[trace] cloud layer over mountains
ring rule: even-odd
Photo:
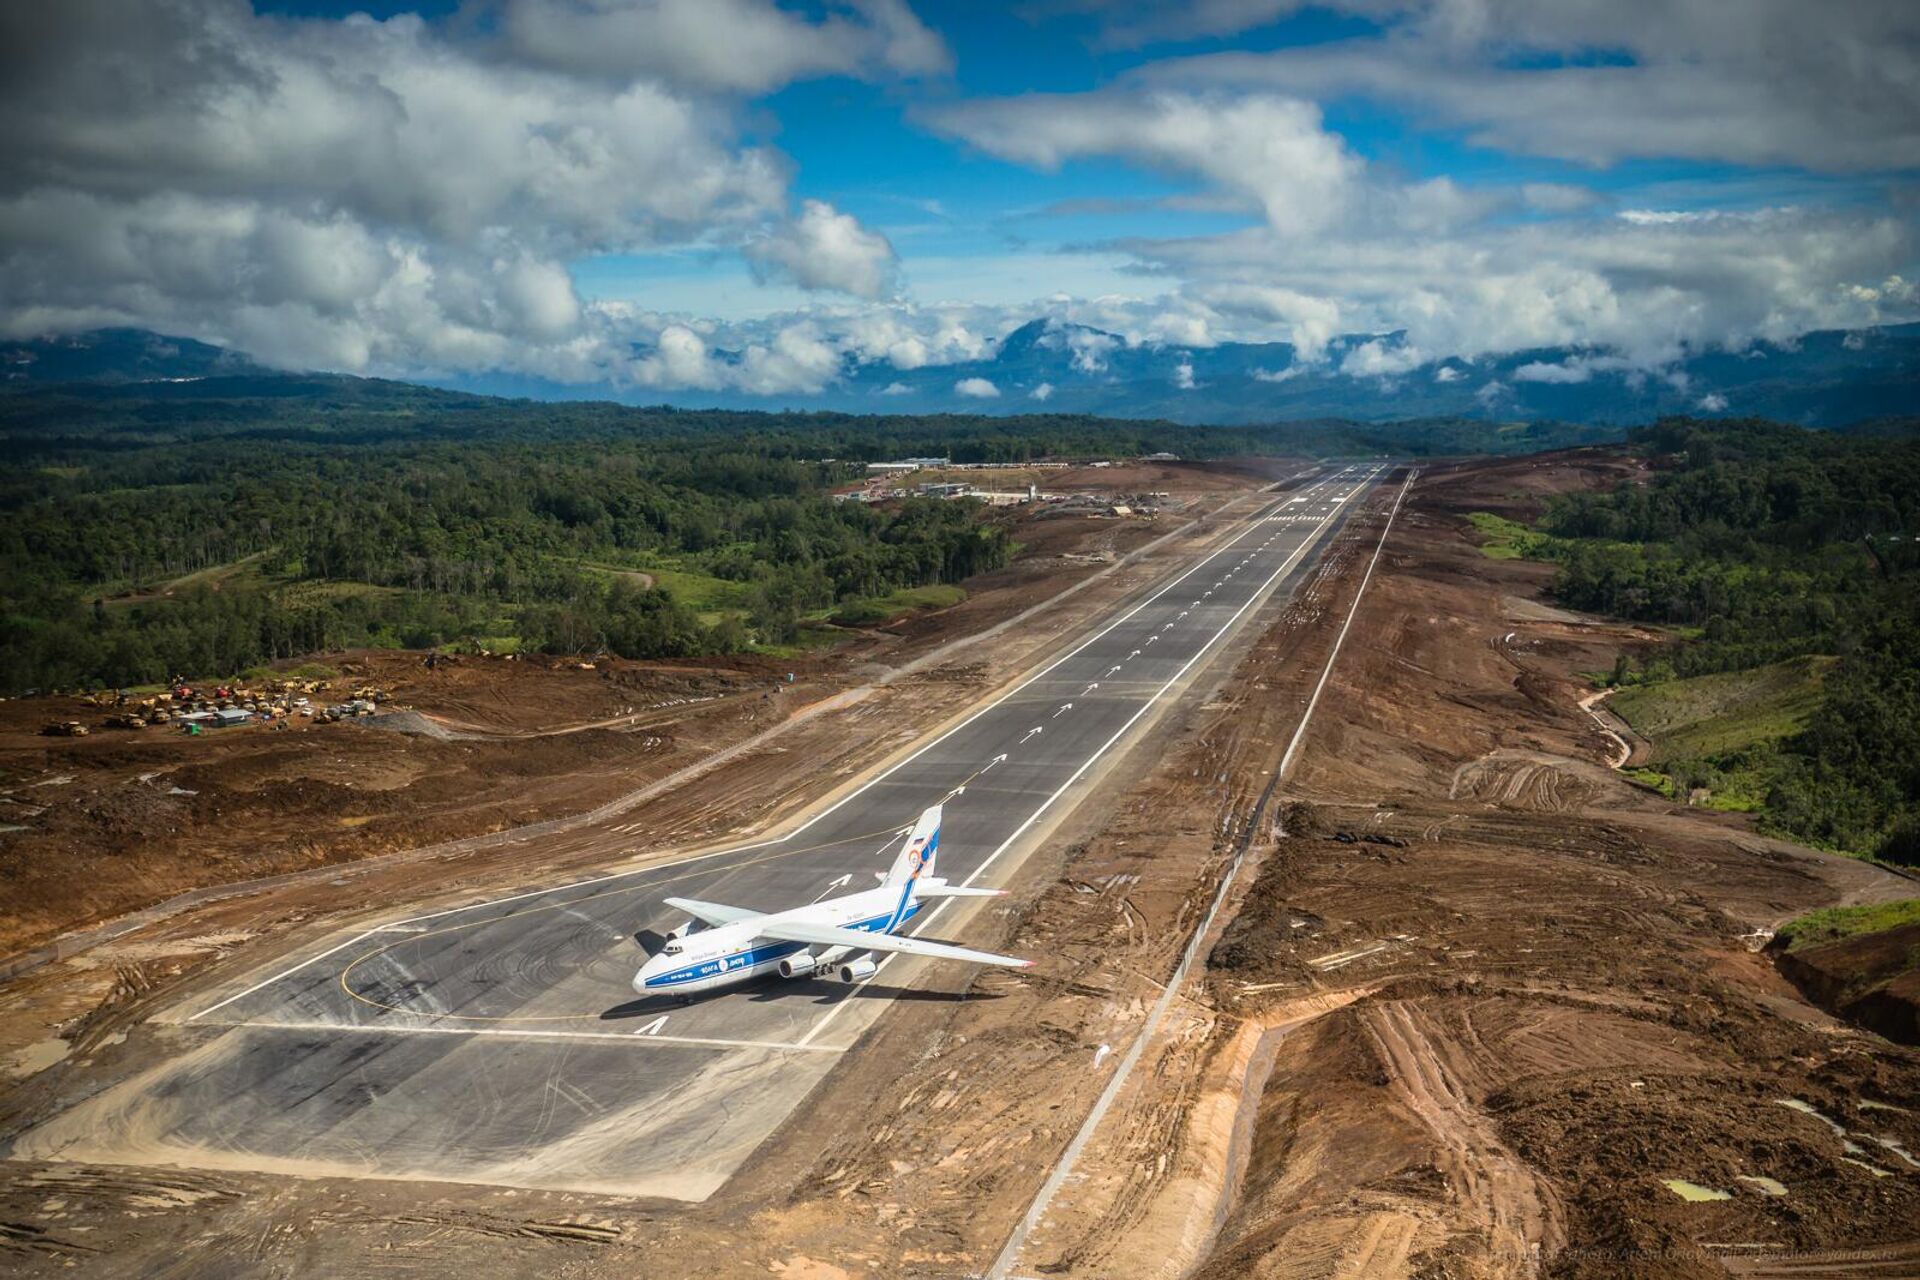
[[[1328,372],[1381,379],[1443,359],[1563,345],[1654,371],[1702,348],[1901,321],[1917,314],[1920,8],[1861,0],[1828,6],[1757,0],[1733,19],[1717,3],[1335,0],[1351,32],[1311,44],[1233,48],[1233,37],[1295,14],[1289,0],[1205,0],[1169,7],[1065,0],[1033,23],[1079,22],[1099,49],[1157,50],[1093,89],[969,96],[965,60],[903,0],[847,0],[803,12],[760,0],[474,0],[448,19],[263,16],[242,0],[73,0],[0,9],[0,330],[13,337],[125,324],[219,341],[283,365],[454,377],[495,372],[627,390],[811,394],[862,366],[902,372],[975,360],[1023,322],[1049,315],[1130,345],[1204,350],[1226,341],[1284,341]],[[879,83],[928,146],[1046,176],[1109,164],[1158,184],[1115,203],[1168,217],[1057,250],[1115,259],[1133,287],[1091,296],[1058,295],[1039,277],[1026,300],[917,291],[913,244],[810,192],[763,119],[766,95],[824,76]],[[782,309],[727,320],[582,292],[581,263],[664,253],[707,255],[778,291]],[[1391,148],[1360,146],[1354,120],[1398,113],[1438,158],[1417,173]],[[1651,159],[1687,162],[1669,177],[1622,190],[1608,168]],[[1329,347],[1336,335],[1391,331],[1404,339]],[[956,397],[991,398],[975,379],[955,379]]]

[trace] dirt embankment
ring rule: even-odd
[[[1849,1029],[1806,1004],[1753,948],[1780,920],[1824,904],[1908,896],[1909,887],[1876,869],[1754,836],[1739,819],[1678,809],[1626,784],[1604,767],[1612,745],[1579,706],[1580,677],[1644,638],[1628,629],[1524,604],[1543,567],[1479,556],[1463,516],[1482,509],[1524,516],[1543,493],[1615,479],[1617,461],[1579,455],[1467,467],[1423,481],[1332,682],[1289,790],[1302,800],[1212,960],[1208,987],[1219,1007],[1257,1024],[1282,1024],[1304,998],[1362,990],[1363,995],[1280,1036],[1252,1123],[1249,1159],[1204,1275],[1745,1275],[1771,1257],[1911,1261],[1920,1232],[1920,1142],[1920,1058]]]
[[[1823,944],[1776,952],[1775,960],[1782,973],[1804,994],[1824,1008],[1901,1044],[1920,1046],[1920,939],[1920,924],[1911,924]]]

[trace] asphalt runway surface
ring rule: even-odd
[[[807,1094],[891,999],[909,996],[919,961],[889,960],[868,984],[774,979],[682,1004],[636,997],[629,984],[644,957],[632,935],[684,921],[660,899],[685,896],[772,911],[871,886],[921,809],[966,786],[946,807],[938,872],[956,883],[996,884],[1029,828],[1075,794],[1086,773],[1128,745],[1129,732],[1207,658],[1269,592],[1312,565],[1314,553],[1386,469],[1360,465],[1320,476],[1258,507],[1234,536],[1015,688],[779,839],[401,919],[324,943],[177,1017],[187,1053],[24,1135],[13,1155],[349,1176],[430,1179],[700,1199],[710,1194]],[[955,942],[944,903],[929,904],[907,932]]]

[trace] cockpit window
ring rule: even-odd
[[[668,955],[677,955],[681,954],[683,949],[681,944],[677,941],[667,942],[663,949],[664,953]]]

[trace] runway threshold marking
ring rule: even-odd
[[[590,878],[559,887],[547,887],[403,918],[363,932],[187,1017],[190,1023],[278,982],[320,960],[381,931],[399,931],[397,927],[483,909],[639,875],[654,873],[706,860],[782,844],[792,840],[970,725],[1100,640],[1210,564],[1235,550],[1241,538],[1236,538],[1200,560],[1096,632],[943,733],[782,836]],[[1216,633],[1205,642],[1171,680],[1161,686],[1124,725],[1021,825],[965,882],[970,885],[999,855],[1138,720],[1246,611],[1259,598],[1274,579],[1290,569],[1318,537],[1345,501],[1344,497],[1334,505],[1283,564]],[[1271,504],[1265,511],[1248,517],[1246,537],[1275,507]],[[838,1003],[805,1039],[810,1040],[847,1002]],[[924,928],[952,899],[942,901],[921,918]],[[1319,488],[1333,482],[1330,476],[1312,487]],[[1108,676],[1121,669],[1117,664],[1108,671]]]
[[[244,990],[190,1016],[186,1021],[191,1022],[239,1000],[281,980],[318,961],[365,939],[375,931],[369,929],[337,945],[285,969]]]
[[[655,1045],[703,1048],[748,1048],[780,1052],[840,1054],[845,1048],[794,1042],[645,1034],[640,1031],[570,1031],[528,1028],[449,1026],[406,1026],[319,1022],[270,1022],[250,1021],[209,1023],[220,1028],[241,1028],[301,1032],[328,1032],[391,1035],[429,1035],[577,1041],[605,1041],[640,1047]]]
[[[1345,502],[1345,497],[1316,528],[1248,598],[1222,626],[1211,635],[1180,668],[1147,699],[1140,708],[1054,791],[961,883],[970,887],[1069,789],[1158,702],[1233,627],[1246,612],[1262,600],[1275,583],[1292,570]],[[798,1042],[809,1045],[852,1002],[844,999],[828,1010]],[[956,899],[942,899],[920,917],[918,925],[907,933],[916,937]],[[879,960],[874,977],[897,957],[898,953],[890,953]],[[1369,480],[1381,470],[1377,468],[1365,478]]]

